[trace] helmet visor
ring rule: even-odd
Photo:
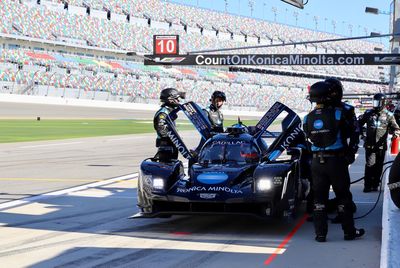
[[[167,99],[172,100],[179,100],[181,97],[181,99],[185,99],[186,95],[186,92],[178,92],[172,96],[171,96]]]
[[[381,108],[383,105],[383,100],[373,100],[373,108]]]
[[[179,92],[179,96],[183,99],[187,98],[186,97],[186,92]]]

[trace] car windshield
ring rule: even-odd
[[[200,154],[199,158],[199,162],[203,163],[207,162],[211,164],[236,163],[240,164],[251,163],[255,163],[259,162],[259,153],[256,147],[252,144],[248,142],[239,140],[233,141],[227,141],[215,140],[206,144]]]

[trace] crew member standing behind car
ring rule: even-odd
[[[211,122],[213,132],[222,132],[224,131],[223,126],[223,119],[224,121],[223,115],[220,109],[221,109],[223,105],[226,100],[226,96],[224,92],[220,91],[214,91],[211,96],[210,101],[211,102],[209,106],[204,109],[210,122]]]
[[[209,120],[211,124],[211,133],[215,134],[217,133],[224,132],[223,123],[224,118],[222,113],[220,109],[221,109],[223,105],[226,100],[226,96],[224,92],[218,91],[214,91],[211,96],[210,101],[210,105],[203,110]],[[190,151],[194,157],[188,162],[190,167],[195,161],[196,163],[198,154],[203,146],[205,144],[206,140],[202,138],[198,146],[194,149]]]
[[[161,91],[160,95],[161,107],[156,113],[153,120],[154,128],[157,134],[156,145],[158,150],[154,158],[162,162],[167,162],[173,159],[178,159],[178,151],[177,149],[167,134],[169,129],[166,119],[169,115],[173,122],[176,120],[176,114],[172,119],[170,113],[179,106],[179,102],[180,98],[185,99],[185,92],[180,92],[173,88],[166,88]]]
[[[349,136],[348,145],[346,152],[346,157],[349,163],[350,164],[354,163],[356,154],[358,150],[358,146],[360,141],[360,130],[354,107],[342,101],[343,95],[343,85],[338,79],[334,78],[327,78],[325,81],[331,84],[333,92],[332,93],[333,100],[333,105],[336,107],[341,108],[342,112],[343,112],[343,116],[347,123],[351,128],[349,132]]]
[[[332,77],[324,80],[332,85],[332,100],[334,107],[340,108],[343,114],[343,117],[346,122],[351,128],[348,132],[349,134],[348,145],[345,149],[345,157],[349,165],[354,163],[356,154],[358,150],[359,141],[360,133],[360,129],[358,125],[358,121],[355,112],[354,107],[342,101],[343,95],[343,84],[337,79]],[[335,209],[337,206],[336,198],[329,200],[328,205],[328,211],[330,210],[329,207]],[[339,215],[332,219],[332,223],[340,223],[340,217]],[[354,213],[356,210],[356,206],[353,201],[352,207]],[[346,176],[350,177],[349,169],[348,168]]]
[[[338,201],[338,213],[341,219],[345,240],[353,240],[358,237],[360,237],[365,233],[364,229],[355,229],[354,224],[352,205],[352,196],[350,190],[350,179],[348,175],[348,162],[345,157],[348,146],[347,140],[351,135],[352,128],[344,118],[344,114],[341,108],[335,107],[334,102],[335,96],[332,84],[324,81],[313,84],[310,89],[310,101],[317,103],[316,107],[304,118],[303,127],[308,139],[312,144],[311,149],[313,156],[311,170],[313,182],[314,202],[314,209],[313,213],[315,232],[316,235],[315,240],[319,242],[325,242],[328,230],[327,219],[327,210],[326,208],[329,197],[329,191],[331,184]]]
[[[366,158],[364,181],[364,192],[377,191],[380,183],[380,178],[382,173],[385,155],[387,148],[387,139],[389,131],[394,133],[393,137],[400,136],[400,129],[394,118],[393,114],[385,109],[385,102],[386,98],[384,94],[379,93],[374,95],[373,100],[373,109],[367,110],[359,119],[359,126],[362,127],[366,124],[366,135],[364,143]]]

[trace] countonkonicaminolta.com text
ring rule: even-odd
[[[365,58],[361,56],[340,56],[336,57],[323,55],[265,55],[258,55],[255,54],[251,55],[217,55],[196,55],[195,61],[197,65],[364,65]]]

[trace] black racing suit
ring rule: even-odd
[[[166,121],[169,115],[172,121],[177,120],[175,115],[172,119],[170,114],[173,110],[173,108],[165,105],[162,105],[160,109],[156,113],[153,120],[154,129],[156,130],[157,136],[156,142],[156,146],[158,150],[154,158],[158,160],[163,162],[167,162],[173,159],[178,159],[178,151],[177,149],[170,139],[167,134],[169,129],[168,125]]]
[[[380,178],[382,173],[385,155],[387,148],[387,139],[389,132],[394,132],[395,135],[400,136],[400,129],[392,113],[384,109],[380,111],[376,109],[372,109],[366,111],[359,119],[359,126],[362,127],[366,124],[366,135],[364,143],[366,158],[364,181],[364,191],[368,191],[372,188],[377,189],[380,183]]]
[[[345,151],[345,156],[347,163],[352,164],[355,160],[355,156],[358,150],[359,140],[360,134],[360,130],[355,112],[354,107],[344,102],[337,103],[335,106],[342,109],[344,120],[346,120],[346,124],[352,128],[349,132],[348,145]],[[337,197],[329,200],[327,208],[327,212],[332,212],[337,210]],[[353,201],[352,206],[353,212],[356,212],[357,207]],[[336,217],[332,222],[339,223],[340,217]],[[347,169],[348,174],[346,176],[350,177],[349,169]]]
[[[354,109],[354,107],[350,105],[343,102],[342,101],[338,107],[342,109],[344,120],[345,120],[347,125],[349,125],[351,129],[348,132],[349,137],[348,138],[348,145],[346,151],[346,159],[351,165],[355,160],[355,154],[357,153],[360,140],[360,129],[356,115]]]
[[[360,130],[355,112],[354,107],[344,102],[339,103],[335,104],[336,107],[341,108],[343,113],[343,117],[347,125],[351,127],[351,129],[349,132],[348,145],[345,151],[345,156],[347,163],[352,164],[355,160],[355,154],[357,153],[358,149]],[[338,205],[336,197],[328,201],[327,208],[327,212],[332,212],[337,210],[337,205]],[[314,206],[310,204],[314,202],[313,197],[313,191],[311,190],[308,196],[307,201],[307,212],[311,214]],[[356,210],[356,206],[353,201],[353,212],[357,211]],[[345,176],[350,178],[350,174],[348,168],[347,170],[348,174]],[[312,187],[312,179],[311,182]]]
[[[211,104],[205,109],[204,110],[212,126],[212,132],[223,132],[223,120],[224,120],[222,112],[216,107],[212,104]]]
[[[312,214],[313,210],[314,202],[314,196],[312,188],[313,183],[312,181],[311,170],[312,154],[311,149],[311,145],[307,140],[306,136],[304,132],[300,132],[298,136],[293,142],[294,146],[292,147],[297,147],[302,149],[301,153],[300,166],[301,177],[302,179],[306,179],[310,182],[310,187],[309,192],[306,198],[307,203],[306,205],[306,209],[307,213]]]
[[[352,205],[352,196],[350,190],[350,179],[348,169],[349,161],[346,156],[349,148],[348,140],[353,134],[354,129],[350,122],[346,121],[346,116],[341,107],[317,105],[317,107],[307,115],[304,119],[303,127],[307,137],[312,144],[311,149],[313,156],[311,168],[314,196],[314,209],[313,213],[315,232],[317,236],[326,236],[328,231],[327,218],[327,204],[329,197],[329,191],[331,184],[335,193],[338,204],[338,211],[344,233],[348,235],[356,232],[354,225]]]

